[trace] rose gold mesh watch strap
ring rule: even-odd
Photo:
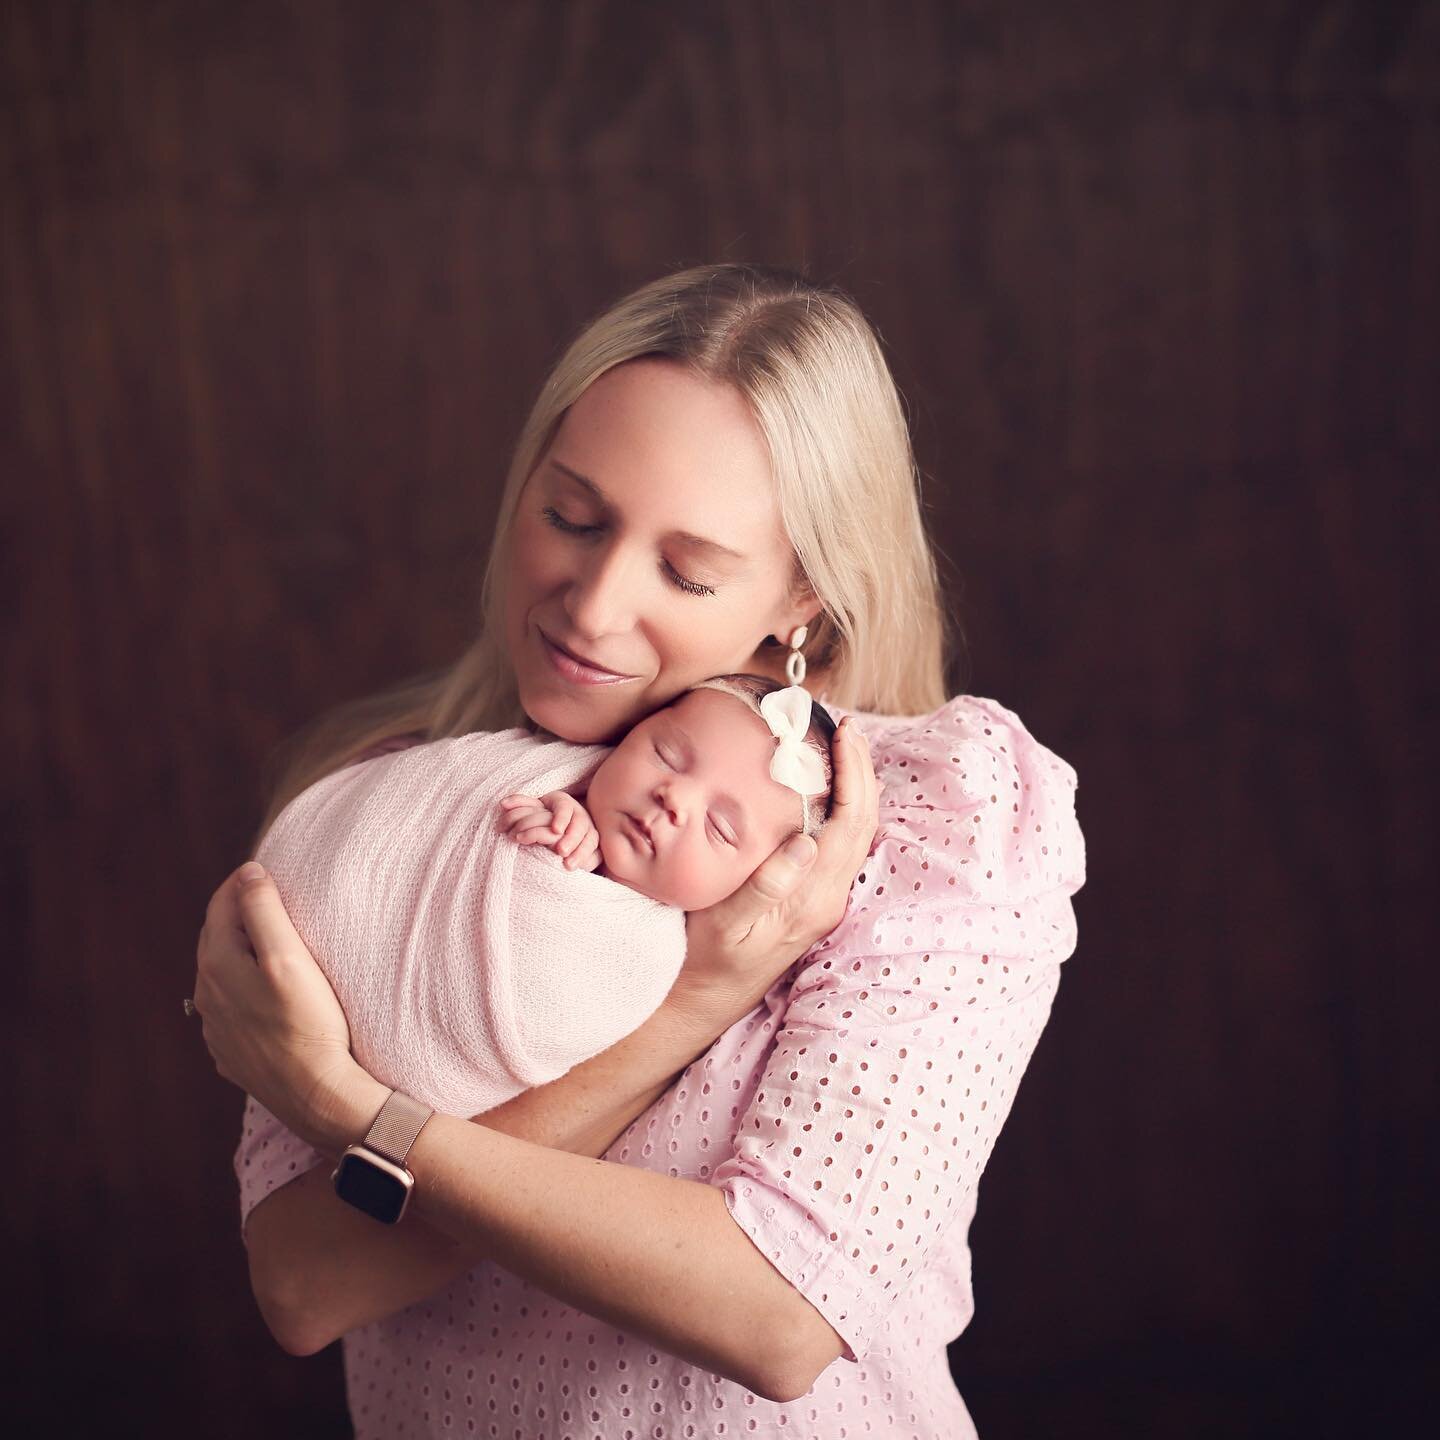
[[[434,1112],[432,1108],[395,1089],[381,1108],[364,1139],[363,1144],[396,1165],[403,1165],[406,1156],[423,1126]]]

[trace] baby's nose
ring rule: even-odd
[[[690,796],[687,787],[673,779],[658,784],[656,791],[656,799],[671,824],[678,827],[683,823],[690,806]]]

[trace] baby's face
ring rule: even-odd
[[[714,690],[693,691],[637,724],[593,774],[585,803],[598,832],[605,871],[613,878],[654,899],[690,910],[702,909],[734,892],[786,837],[802,829],[802,801],[797,792],[771,779],[768,772],[776,741],[765,722],[737,698]]]

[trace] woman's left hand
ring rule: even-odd
[[[348,1140],[342,1138],[353,1128],[356,1090],[376,1085],[351,1056],[348,1025],[334,990],[293,926],[273,881],[263,871],[247,878],[245,865],[226,879],[211,898],[197,947],[197,974],[194,1001],[202,1020],[205,1041],[219,1074],[253,1096],[291,1130],[323,1153],[336,1153]]]

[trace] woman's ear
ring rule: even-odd
[[[821,612],[820,602],[808,584],[801,583],[792,592],[785,607],[776,617],[776,623],[772,633],[780,645],[788,648],[790,635],[798,626],[813,627]]]

